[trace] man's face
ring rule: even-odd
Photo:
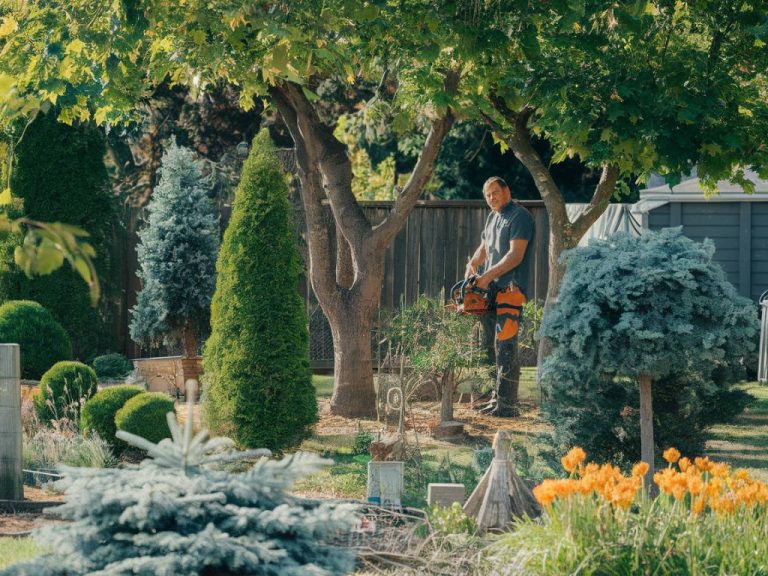
[[[497,182],[493,182],[484,189],[484,196],[488,205],[492,210],[497,212],[507,204],[511,199],[511,191],[507,188],[503,187]]]

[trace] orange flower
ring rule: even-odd
[[[574,473],[580,464],[585,460],[586,456],[584,450],[579,447],[574,447],[560,460],[565,470],[570,473]]]
[[[632,477],[641,478],[645,476],[649,469],[649,465],[645,462],[639,462],[633,466],[632,471]]]
[[[663,456],[664,460],[671,464],[676,462],[680,459],[681,453],[676,449],[671,447],[664,451]]]
[[[691,462],[689,458],[685,457],[684,457],[680,459],[679,458],[678,465],[680,469],[680,470],[684,472],[691,466]]]

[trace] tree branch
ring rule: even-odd
[[[453,123],[453,113],[449,110],[445,115],[433,122],[425,143],[414,169],[403,189],[397,197],[390,213],[379,225],[374,228],[374,242],[386,246],[392,241],[404,224],[422,192],[426,184],[433,175],[436,161],[442,143]],[[445,86],[447,92],[453,94],[458,86],[459,76],[457,72],[451,71],[446,75]]]
[[[527,106],[518,113],[511,111],[501,99],[491,96],[491,102],[497,111],[512,124],[513,130],[506,130],[497,122],[487,115],[483,115],[484,120],[498,136],[507,144],[514,154],[529,171],[544,202],[551,222],[557,222],[568,228],[570,224],[568,218],[564,199],[549,170],[544,164],[541,158],[532,145],[530,132],[528,128],[528,121],[535,109]]]
[[[323,306],[332,306],[338,296],[340,288],[336,282],[331,251],[331,241],[322,203],[323,193],[318,160],[314,155],[315,150],[307,146],[300,129],[296,113],[290,100],[286,96],[282,88],[277,86],[270,88],[271,98],[281,115],[293,139],[296,149],[298,173],[301,185],[301,193],[307,225],[310,280],[314,291]]]
[[[330,202],[332,212],[339,228],[350,245],[354,259],[359,259],[363,240],[370,234],[371,227],[352,191],[352,170],[345,145],[338,141],[330,128],[321,122],[316,111],[299,86],[286,82],[281,88],[295,110],[298,128],[306,146],[313,148],[323,180],[326,194]]]
[[[606,164],[603,167],[600,179],[588,207],[571,225],[572,236],[575,241],[581,239],[588,230],[606,209],[615,190],[619,174],[619,168],[614,164]]]

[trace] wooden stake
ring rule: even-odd
[[[0,344],[0,500],[23,500],[22,454],[21,396],[20,383],[20,353],[18,344]]]

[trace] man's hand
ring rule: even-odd
[[[475,274],[476,274],[476,270],[471,261],[469,261],[466,266],[464,278],[466,279]]]
[[[488,289],[489,284],[492,282],[492,279],[485,274],[483,274],[476,279],[475,284],[478,288],[485,290]]]

